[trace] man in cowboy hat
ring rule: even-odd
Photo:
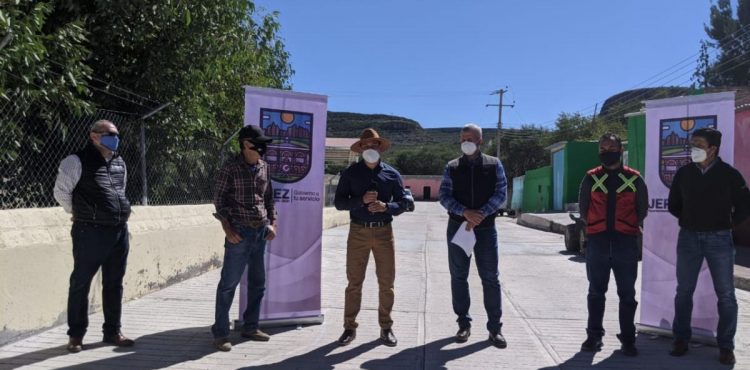
[[[392,330],[391,312],[394,300],[395,261],[394,240],[391,224],[393,217],[404,212],[408,205],[402,179],[398,171],[380,160],[380,154],[388,149],[391,143],[380,137],[374,129],[368,128],[363,131],[359,140],[350,147],[352,151],[362,154],[363,160],[350,166],[341,173],[335,196],[335,207],[339,210],[348,210],[350,214],[350,228],[347,243],[347,257],[346,262],[348,285],[345,291],[344,326],[345,330],[337,342],[341,345],[347,345],[355,339],[357,326],[356,317],[360,309],[363,284],[370,251],[374,257],[379,288],[379,322],[381,329],[380,339],[386,346],[396,346],[397,340]]]
[[[260,127],[250,125],[242,128],[239,133],[240,154],[228,160],[218,172],[216,176],[214,202],[216,210],[215,217],[220,220],[225,234],[224,257],[220,280],[217,288],[215,310],[215,322],[211,328],[214,339],[214,346],[221,351],[230,351],[232,346],[229,340],[229,312],[236,288],[247,266],[248,297],[247,307],[243,315],[243,325],[240,336],[256,341],[267,341],[271,338],[258,327],[261,301],[265,290],[265,273],[264,258],[266,242],[274,239],[276,232],[276,216],[273,193],[268,164],[261,159],[271,138],[266,136]]]

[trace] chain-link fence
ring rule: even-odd
[[[121,147],[120,152],[128,167],[127,195],[132,204],[145,204],[158,205],[207,203],[211,201],[214,175],[223,156],[222,143],[216,140],[198,140],[187,143],[175,142],[161,132],[157,119],[142,121],[137,114],[110,111],[101,109],[90,115],[76,117],[68,112],[63,104],[45,105],[41,108],[34,103],[23,107],[12,97],[8,100],[0,100],[0,209],[47,207],[58,206],[53,197],[53,189],[60,161],[67,156],[83,148],[87,142],[91,124],[100,119],[110,120],[117,126],[121,136]]]
[[[334,206],[335,193],[338,183],[340,176],[338,175],[325,175],[324,182],[325,206],[327,207]]]

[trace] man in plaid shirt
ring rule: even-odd
[[[221,221],[222,227],[226,235],[223,265],[216,296],[215,322],[211,328],[214,338],[214,346],[221,351],[230,351],[232,346],[228,338],[229,332],[229,312],[236,288],[246,267],[248,267],[248,298],[247,307],[243,315],[242,336],[257,341],[267,341],[271,338],[258,328],[261,301],[265,290],[265,273],[264,258],[266,242],[274,239],[276,232],[276,216],[274,205],[273,191],[267,163],[261,159],[271,138],[264,135],[261,127],[249,125],[241,129],[239,133],[240,154],[226,162],[216,175],[214,202],[216,209],[215,217]]]

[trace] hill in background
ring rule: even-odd
[[[460,127],[438,128],[424,128],[416,121],[403,117],[379,114],[365,114],[345,112],[328,112],[327,129],[327,137],[334,137],[357,138],[365,128],[371,127],[377,130],[380,135],[394,143],[394,149],[402,149],[406,146],[417,145],[442,144],[457,144],[459,135]],[[484,129],[484,136],[489,137],[495,135],[496,129]]]

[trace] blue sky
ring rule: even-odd
[[[474,122],[484,127],[494,127],[497,121],[497,108],[484,105],[497,102],[497,96],[490,96],[491,91],[507,86],[506,103],[516,102],[515,108],[503,110],[504,127],[519,127],[522,122],[552,126],[559,112],[592,113],[595,104],[622,90],[665,84],[688,85],[694,68],[700,40],[706,38],[703,28],[709,17],[710,0],[566,0],[494,0],[460,1],[258,0],[255,4],[266,10],[280,12],[281,34],[291,55],[291,63],[296,72],[292,79],[293,88],[298,91],[321,93],[329,96],[329,110],[400,115],[417,120],[424,127],[445,127]],[[689,57],[688,61],[662,79],[646,80]]]

